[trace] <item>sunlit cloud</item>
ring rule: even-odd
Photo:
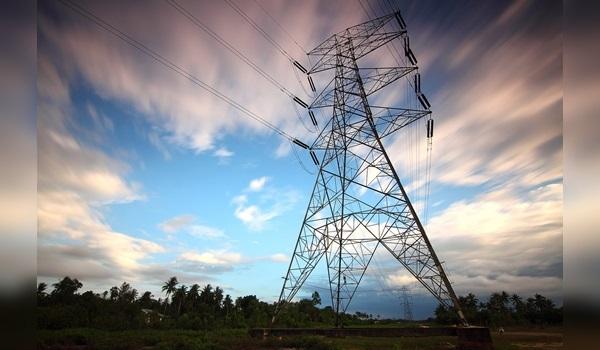
[[[257,192],[262,190],[264,187],[269,178],[265,176],[259,178],[251,180],[248,187],[248,190]]]

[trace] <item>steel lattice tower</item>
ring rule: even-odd
[[[310,68],[309,75],[335,69],[335,76],[310,105],[309,112],[320,108],[332,110],[331,118],[320,128],[320,133],[310,147],[311,155],[320,168],[279,299],[276,315],[283,304],[291,301],[315,267],[324,256],[328,272],[332,303],[336,314],[336,326],[340,325],[339,315],[346,311],[376,250],[384,248],[443,304],[456,309],[462,322],[466,323],[452,287],[383,145],[381,140],[406,126],[431,114],[429,103],[420,90],[420,79],[415,57],[410,48],[404,19],[396,12],[352,27],[333,35],[308,53],[315,64]],[[369,95],[404,77],[410,77],[409,82],[414,82],[414,93],[424,109],[393,108],[369,105]],[[357,60],[396,39],[402,38],[407,67],[359,68]]]
[[[405,286],[401,288],[401,298],[403,313],[403,319],[409,321],[413,321],[412,306],[412,302],[411,297],[409,294],[409,289]]]

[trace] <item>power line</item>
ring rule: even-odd
[[[271,35],[261,27],[232,0],[225,0],[226,3],[260,34],[296,68],[300,70],[304,74],[306,74],[313,93],[316,93],[313,81],[309,74],[307,69],[304,67],[287,52]],[[302,48],[291,36],[276,19],[269,14],[262,6],[255,1],[260,8],[285,32]],[[296,97],[294,97],[294,101],[301,105],[303,107],[308,109],[308,105]],[[304,86],[296,74],[297,81],[306,92],[307,92]],[[313,124],[317,126],[314,120],[313,119]],[[308,97],[312,95],[307,93]],[[301,49],[305,52],[307,50]]]
[[[211,29],[182,5],[175,0],[165,0],[167,3],[188,19],[193,24],[199,28],[220,44],[227,49],[251,68],[280,91],[289,97],[294,101],[298,98],[283,85],[272,76],[261,68],[233,45],[226,40]],[[312,132],[316,132],[307,127],[301,114],[298,110],[295,103],[299,103],[297,102],[292,102],[297,118],[307,131]],[[306,93],[306,90],[298,78],[296,70],[293,69],[298,81]]]
[[[278,21],[256,0],[253,0],[269,18],[287,35],[302,52],[307,53],[308,51],[301,45],[298,42]]]
[[[296,61],[284,48],[263,29],[249,16],[236,4],[231,0],[225,0],[226,3],[243,18],[248,23],[256,30],[273,46],[292,63]]]
[[[166,2],[183,15],[192,23],[199,28],[227,49],[277,88],[283,93],[293,99],[295,95],[268,73],[262,69],[245,55],[226,40],[211,29],[175,0],[165,0]]]
[[[149,48],[137,40],[102,19],[89,10],[69,0],[59,0],[62,4],[81,15],[85,18],[93,22],[97,25],[153,59],[154,60],[175,72],[233,107],[244,114],[272,130],[279,135],[293,142],[298,140],[257,114],[249,110],[245,107],[213,87],[193,75],[158,53]]]

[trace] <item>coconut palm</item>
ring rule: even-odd
[[[177,315],[180,315],[182,306],[185,301],[187,292],[187,287],[184,285],[182,285],[178,288],[177,288],[173,296],[173,302],[176,298],[178,302]]]
[[[201,287],[197,284],[193,284],[187,293],[187,302],[189,303],[191,310],[195,310],[197,306],[199,298],[200,288]]]
[[[164,311],[166,314],[166,308],[168,303],[168,299],[170,295],[174,293],[179,282],[175,276],[173,276],[163,284],[162,291],[165,292],[166,296],[165,301],[165,311]]]

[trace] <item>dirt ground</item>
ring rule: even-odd
[[[492,334],[493,341],[495,349],[524,349],[551,350],[564,349],[563,336],[562,329],[552,329],[550,330],[529,330],[507,331],[502,334],[496,332]]]

